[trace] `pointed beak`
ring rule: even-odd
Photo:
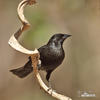
[[[72,35],[68,35],[67,33],[67,37],[73,36]]]
[[[65,39],[73,35],[66,34],[65,33],[63,38]]]

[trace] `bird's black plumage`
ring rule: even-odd
[[[63,43],[65,39],[71,36],[71,35],[66,34],[62,34],[58,33],[60,34],[56,34],[52,36],[46,45],[40,47],[38,50],[40,54],[41,65],[38,65],[38,69],[41,70],[45,70],[47,72],[46,79],[48,82],[50,77],[50,76],[53,70],[59,66],[62,62],[65,56],[65,54],[63,48]],[[23,78],[33,71],[32,62],[31,63],[31,59],[29,56],[29,60],[24,66],[17,69],[10,70],[11,72],[21,78]]]

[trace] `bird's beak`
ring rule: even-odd
[[[65,39],[73,35],[66,34],[65,33],[63,38]]]
[[[73,36],[72,35],[68,35],[67,33],[67,37]]]

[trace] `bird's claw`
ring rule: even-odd
[[[47,91],[49,92],[50,91],[51,96],[53,92],[56,92],[56,90],[53,90],[50,86]]]
[[[50,86],[47,90],[48,91],[53,90]]]

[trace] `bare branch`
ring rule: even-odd
[[[17,9],[18,15],[19,18],[22,23],[22,26],[21,27],[16,33],[12,35],[8,42],[11,47],[16,50],[25,54],[29,54],[27,55],[31,56],[32,62],[32,64],[34,68],[34,74],[36,77],[38,81],[41,88],[50,95],[55,98],[59,100],[72,100],[72,99],[63,95],[59,94],[54,91],[50,90],[48,91],[49,88],[48,88],[42,80],[37,68],[37,66],[40,56],[38,50],[36,49],[33,51],[27,49],[20,45],[18,41],[19,36],[23,33],[22,32],[29,28],[30,26],[29,22],[28,22],[23,13],[24,11],[25,6],[27,5],[31,5],[36,3],[36,1],[34,0],[22,0],[24,1],[20,2]]]

